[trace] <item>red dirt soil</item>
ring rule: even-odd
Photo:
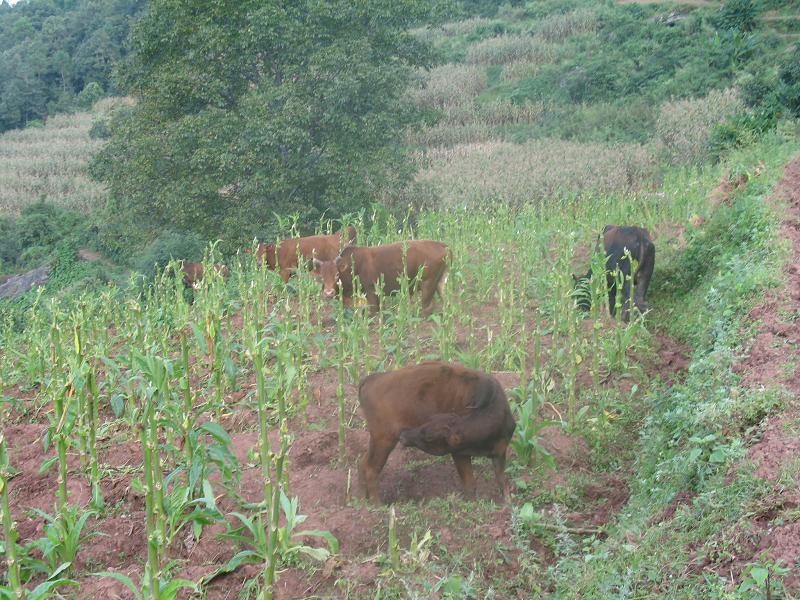
[[[800,364],[798,352],[800,341],[800,157],[786,165],[784,176],[776,187],[772,201],[777,202],[779,209],[785,216],[780,229],[780,237],[791,245],[792,258],[785,270],[785,284],[777,291],[769,293],[764,302],[749,313],[752,319],[760,322],[748,356],[736,366],[746,387],[763,388],[779,385],[790,393],[789,405],[784,411],[769,419],[760,440],[748,449],[748,458],[755,464],[755,476],[777,483],[783,469],[800,459],[800,411],[796,402],[800,394]],[[775,485],[774,492],[762,503],[762,507],[756,515],[738,524],[733,535],[737,551],[719,562],[707,558],[705,566],[726,576],[739,577],[745,565],[758,561],[764,551],[772,561],[782,560],[791,571],[783,580],[788,589],[800,590],[800,572],[795,566],[800,563],[800,525],[795,518],[782,518],[800,505],[800,482],[795,471],[793,485],[787,485],[785,480]]]

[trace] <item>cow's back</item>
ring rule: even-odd
[[[364,285],[374,285],[382,275],[388,292],[397,288],[399,277],[404,274],[413,279],[422,267],[435,264],[443,263],[447,255],[447,246],[441,242],[429,240],[409,240],[373,247],[351,247],[351,253],[342,253],[343,258],[353,257],[355,273]]]
[[[296,267],[298,264],[298,254],[308,261],[315,257],[319,260],[324,261],[335,259],[339,252],[339,237],[336,233],[332,235],[319,235],[288,239],[282,241],[279,248],[278,255],[279,264],[281,268]]]
[[[485,383],[491,387],[493,378],[477,371],[458,365],[436,361],[430,361],[389,372],[370,375],[363,380],[359,388],[359,401],[370,429],[385,428],[398,432],[402,429],[419,426],[436,414],[444,413],[465,414],[474,408],[471,403],[476,394],[476,387]]]
[[[626,248],[630,253],[635,260],[641,263],[646,253],[646,250],[653,245],[652,239],[648,231],[644,228],[633,226],[617,226],[607,225],[603,231],[603,243],[606,254],[609,258],[610,271],[613,267],[624,256]]]

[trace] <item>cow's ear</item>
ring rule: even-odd
[[[319,272],[322,265],[322,263],[319,259],[315,258],[312,259],[313,270],[316,274],[317,273]]]
[[[340,255],[335,258],[335,262],[337,269],[340,273],[345,271],[347,265],[345,260],[343,259],[341,255]]]

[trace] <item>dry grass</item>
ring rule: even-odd
[[[94,117],[90,112],[68,115],[57,115],[49,118],[44,127],[10,131],[0,136],[0,214],[17,216],[24,207],[41,199],[63,207],[88,212],[102,205],[106,199],[106,192],[103,187],[89,179],[86,173],[87,164],[102,145],[104,141],[90,139],[88,133]]]
[[[511,63],[504,66],[501,75],[501,79],[505,81],[514,81],[522,79],[534,77],[545,63],[535,62],[523,62],[525,61]]]
[[[423,88],[412,90],[414,101],[420,105],[442,110],[471,103],[473,98],[486,88],[487,82],[486,67],[474,65],[446,64],[435,68],[426,74]]]
[[[476,17],[465,20],[449,22],[437,27],[423,27],[412,30],[412,34],[421,40],[431,43],[435,43],[443,39],[473,33],[478,27],[489,27],[498,22],[497,20],[481,17]]]
[[[421,168],[417,180],[433,190],[440,198],[443,206],[478,206],[488,201],[501,200],[506,204],[519,205],[576,194],[626,193],[636,190],[641,183],[655,173],[655,165],[652,155],[646,147],[634,144],[611,146],[603,144],[579,143],[547,139],[520,144],[501,142],[472,144],[420,153],[416,157]]]
[[[518,34],[510,34],[487,39],[470,46],[467,52],[466,62],[473,64],[489,64],[500,65],[523,62],[541,64],[552,62],[556,57],[556,48],[553,44],[533,36]]]
[[[536,37],[547,42],[556,43],[560,43],[570,36],[582,33],[595,31],[597,28],[597,14],[591,9],[582,8],[565,14],[557,14],[551,15],[541,20],[537,25],[535,32]]]
[[[427,127],[417,131],[409,133],[406,137],[407,143],[413,146],[419,146],[435,148],[488,141],[496,138],[497,134],[492,127],[484,123],[473,123],[458,125],[450,123],[445,120],[431,127]]]
[[[435,125],[410,133],[407,137],[407,142],[415,146],[442,147],[486,141],[501,136],[495,129],[503,125],[533,123],[545,113],[545,105],[541,103],[516,104],[506,99],[497,99],[487,103],[449,106],[444,109],[442,121]],[[471,102],[471,98],[466,99]]]
[[[674,164],[697,164],[706,158],[707,144],[712,127],[744,108],[736,89],[714,90],[703,98],[675,101],[662,104],[656,125],[658,152],[664,161]]]

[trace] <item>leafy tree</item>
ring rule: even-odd
[[[131,36],[131,54],[118,71],[120,87],[138,99],[135,109],[112,123],[112,139],[94,163],[94,174],[108,183],[111,191],[110,211],[116,219],[128,213],[130,222],[155,232],[167,228],[196,232],[207,238],[229,234],[242,240],[273,230],[273,214],[300,213],[302,226],[314,224],[323,213],[333,217],[364,205],[388,187],[390,180],[411,175],[397,142],[401,131],[420,117],[404,94],[413,68],[430,64],[430,49],[407,32],[431,12],[431,3],[420,0],[298,0],[154,0]]]

